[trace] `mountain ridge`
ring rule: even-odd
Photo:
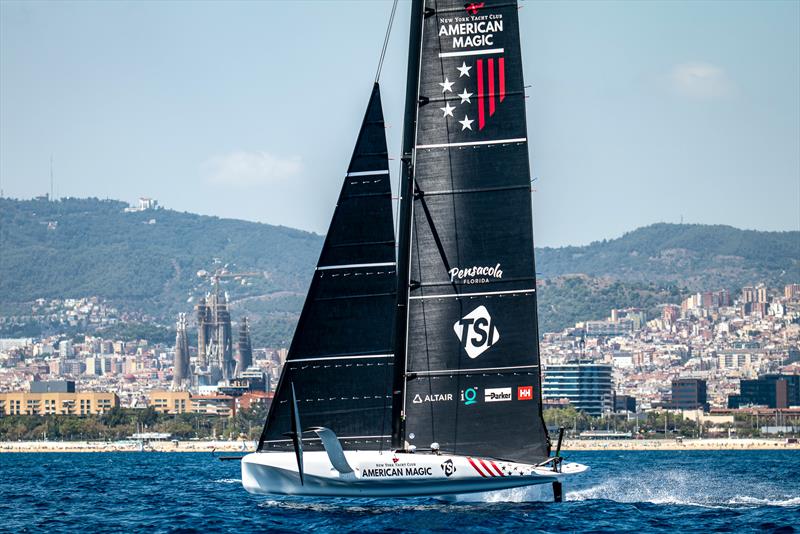
[[[246,278],[238,284],[226,283],[237,312],[249,314],[263,321],[264,328],[282,332],[280,341],[286,343],[302,304],[324,237],[288,227],[161,209],[125,213],[126,202],[99,199],[23,200],[0,198],[0,315],[20,314],[33,299],[99,296],[125,309],[141,311],[168,325],[177,311],[191,311],[188,299],[210,289],[195,273],[228,265],[229,271],[263,271],[263,277]],[[800,231],[765,232],[718,225],[656,223],[627,232],[621,236],[580,246],[536,248],[537,271],[541,280],[539,305],[542,331],[558,330],[578,320],[601,319],[611,307],[637,306],[652,310],[659,302],[676,301],[689,292],[724,288],[734,291],[745,285],[763,282],[773,287],[800,281]]]

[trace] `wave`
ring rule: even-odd
[[[241,479],[225,478],[221,478],[223,479],[218,479],[213,481],[214,483],[227,484],[240,484],[242,483]]]
[[[757,506],[800,506],[800,497],[786,495],[762,481],[754,481],[749,490],[761,496],[732,494],[732,489],[741,491],[741,487],[733,488],[725,477],[704,476],[695,472],[677,470],[644,472],[606,480],[596,485],[566,492],[566,501],[606,500],[623,503],[645,503],[669,505],[681,505],[711,508]]]
[[[800,506],[800,497],[789,498],[785,499],[774,499],[758,498],[747,496],[737,496],[729,500],[728,504],[735,505],[769,506],[791,507]]]
[[[541,485],[515,488],[485,492],[440,497],[441,500],[452,502],[468,503],[472,502],[491,503],[517,503],[540,502],[553,502],[552,486],[548,484]]]

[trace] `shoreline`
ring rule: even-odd
[[[34,441],[0,442],[0,453],[122,452],[143,452],[208,453],[237,453],[242,454],[255,451],[256,441],[199,440],[151,441],[143,444],[133,440],[119,441]],[[742,450],[800,450],[800,443],[787,443],[785,439],[769,439],[765,438],[749,439],[735,439],[716,438],[712,439],[685,439],[680,442],[673,439],[645,440],[626,439],[616,440],[588,440],[566,439],[562,448],[563,452],[580,451],[669,451]]]

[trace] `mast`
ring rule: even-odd
[[[397,302],[395,332],[395,361],[392,394],[392,448],[397,449],[404,447],[404,390],[406,366],[408,303],[410,280],[411,227],[413,204],[413,153],[416,136],[416,118],[418,101],[421,46],[424,0],[412,0],[404,121],[402,153],[402,163],[399,192],[400,206],[398,217],[397,290]]]

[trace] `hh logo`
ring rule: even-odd
[[[517,399],[521,401],[528,400],[533,400],[533,386],[519,386],[517,393]]]
[[[454,331],[460,341],[468,356],[473,359],[479,356],[499,341],[500,337],[499,331],[493,324],[491,316],[485,306],[480,306],[453,325]]]

